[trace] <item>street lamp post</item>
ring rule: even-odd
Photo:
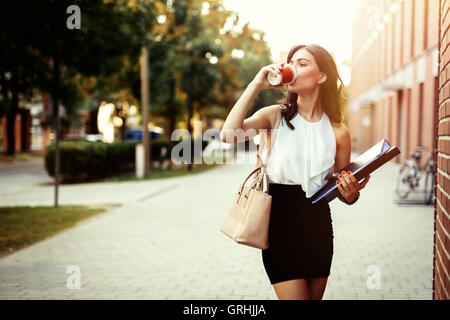
[[[52,64],[54,74],[53,111],[54,118],[55,124],[55,132],[54,136],[55,140],[54,163],[54,207],[58,207],[59,190],[60,168],[60,138],[61,124],[59,108],[59,92],[58,88],[59,82],[59,62],[57,59],[53,59]]]
[[[148,40],[147,29],[145,17],[146,11],[145,7],[142,1],[140,1],[139,4],[142,11],[144,12],[142,26],[142,51],[140,65],[141,63],[140,77],[141,75],[141,85],[142,127],[142,139],[144,150],[144,175],[147,175],[151,169],[150,163],[151,163],[150,145],[150,141],[148,133],[149,113],[149,79],[148,73],[149,67]]]
[[[144,169],[144,174],[147,175],[151,169],[150,166],[151,155],[150,154],[150,144],[148,132],[149,112],[149,107],[148,103],[149,99],[149,85],[148,70],[149,66],[148,57],[148,50],[146,45],[146,41],[144,41],[144,45],[142,49],[141,62],[141,93],[142,115],[142,139],[144,147],[144,156],[145,160]]]

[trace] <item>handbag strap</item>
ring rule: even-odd
[[[249,186],[249,190],[256,186],[255,190],[259,190],[263,189],[263,184],[267,185],[266,186],[266,190],[268,190],[268,177],[266,172],[266,168],[270,154],[272,148],[276,137],[281,119],[281,108],[279,105],[277,111],[277,116],[274,128],[276,130],[270,131],[273,132],[273,138],[271,133],[270,144],[268,150],[266,159],[266,163],[263,162],[261,157],[262,151],[264,148],[264,143],[266,139],[269,140],[265,132],[266,131],[262,131],[261,143],[258,149],[257,158],[257,166],[249,175],[245,180],[243,184],[240,192],[242,192],[246,182],[249,178],[252,175],[256,172],[259,171],[255,177],[253,181]]]
[[[261,155],[264,144],[264,139],[261,139],[262,145],[259,147],[257,156],[259,161],[256,161],[262,163],[256,167],[247,177],[244,181],[239,192],[241,194],[247,180],[254,174],[259,171],[254,180],[249,187],[250,190],[257,184],[266,181],[266,186],[268,191],[268,179],[266,173],[266,167],[270,154],[270,152],[274,143],[275,139],[281,119],[281,107],[278,105],[276,122],[274,128],[276,130],[270,131],[274,133],[273,138],[271,134],[271,141],[270,146],[268,149],[266,164],[261,159]]]
[[[264,164],[261,156],[264,149],[264,142],[269,139],[268,138],[267,132],[263,131],[262,130],[263,135],[261,137],[261,144],[259,148],[258,147],[257,161],[258,167],[260,166],[264,168],[264,173],[267,166],[271,152],[274,143],[278,132],[279,125],[281,121],[281,108],[279,105],[277,111],[277,116],[274,128],[271,132],[270,139],[270,146],[267,150],[266,160]],[[265,139],[262,138],[265,137]],[[273,137],[272,135],[273,132]]]
[[[268,136],[266,132],[262,131],[263,135],[261,137],[261,143],[258,149],[257,158],[257,167],[262,169],[259,175],[255,179],[251,186],[252,188],[256,184],[258,184],[257,189],[261,186],[261,183],[266,185],[266,190],[268,190],[267,166],[269,159],[278,131],[279,126],[281,121],[281,108],[279,105],[277,111],[277,116],[274,128],[271,132],[270,139],[270,145],[267,152],[265,164],[261,156],[264,149],[264,144],[265,140],[268,140]],[[273,137],[272,135],[273,132]]]

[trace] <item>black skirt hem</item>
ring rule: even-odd
[[[287,276],[281,279],[272,279],[274,280],[269,279],[269,280],[272,285],[275,284],[287,281],[302,279],[320,278],[325,277],[329,277],[330,273],[324,273],[326,274],[320,273],[316,274],[300,275]]]

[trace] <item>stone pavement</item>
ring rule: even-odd
[[[250,164],[229,164],[193,176],[136,182],[102,183],[68,186],[62,186],[60,204],[90,203],[115,203],[120,205],[102,214],[83,220],[73,228],[0,259],[0,299],[266,299],[277,299],[263,268],[260,250],[236,244],[219,231],[229,208],[235,191],[254,165]],[[330,203],[334,235],[334,255],[324,299],[432,299],[433,206],[398,206],[394,204],[394,182],[399,166],[390,162],[373,174],[356,205],[348,206],[337,200]],[[0,205],[39,203],[52,204],[52,187],[34,186],[32,192],[16,194],[2,190],[0,194]],[[73,276],[66,271],[73,265],[80,267],[81,289],[69,289],[66,282]],[[381,289],[367,289],[367,282],[371,275],[367,268],[374,265],[378,268],[381,282]]]

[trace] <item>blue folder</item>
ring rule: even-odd
[[[327,183],[312,196],[312,203],[316,203],[325,197],[328,202],[330,202],[341,194],[336,184],[336,181],[339,180],[338,175],[343,171],[351,171],[355,177],[359,182],[374,171],[396,156],[400,154],[400,150],[395,146],[391,146],[385,138],[371,148],[362,154],[356,159],[340,170],[329,178]]]

